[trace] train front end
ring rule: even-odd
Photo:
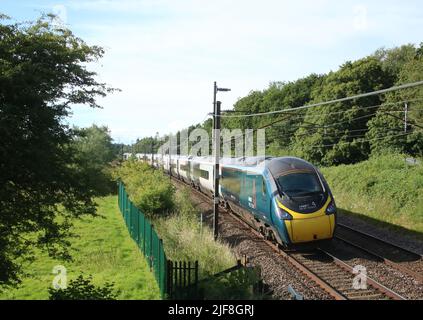
[[[290,157],[273,159],[269,164],[268,168],[274,181],[277,190],[274,194],[273,204],[274,208],[274,218],[278,233],[283,243],[288,245],[314,242],[331,239],[334,233],[336,222],[336,207],[334,199],[327,183],[321,173],[312,165],[304,160]]]

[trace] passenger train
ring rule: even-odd
[[[266,237],[287,247],[294,245],[332,239],[335,230],[337,210],[333,196],[327,182],[319,170],[307,161],[293,157],[281,157],[277,158],[267,157],[246,157],[237,159],[229,158],[220,158],[220,178],[219,193],[222,204],[255,226]],[[168,155],[136,154],[137,158],[147,162],[154,167],[161,168],[175,177],[189,184],[193,187],[209,195],[213,195],[214,169],[213,157],[200,157]]]

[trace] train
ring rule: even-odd
[[[318,168],[305,160],[294,157],[244,157],[240,158],[220,158],[220,167],[219,200],[223,206],[240,216],[247,222],[252,225],[268,239],[278,243],[285,247],[292,247],[296,245],[325,242],[332,239],[336,228],[337,210],[334,197],[326,180]],[[210,157],[198,157],[190,156],[150,154],[137,154],[136,158],[147,162],[154,167],[162,169],[173,176],[210,196],[214,195],[214,159]]]

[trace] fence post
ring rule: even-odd
[[[188,261],[188,285],[191,285],[191,263],[192,262]]]
[[[179,261],[179,288],[182,288],[182,261]]]
[[[149,258],[150,262],[150,270],[152,270],[153,264],[153,258],[154,260],[153,253],[153,238],[152,234],[153,230],[153,224],[150,223],[150,260]]]
[[[167,282],[167,292],[169,296],[169,298],[172,298],[173,296],[173,262],[169,260],[167,262],[167,276],[166,274]]]
[[[198,260],[196,260],[195,263],[195,277],[194,279],[195,283],[195,287],[197,291],[198,292],[197,288],[198,289],[197,285],[198,287]]]
[[[186,263],[184,260],[183,265],[183,287],[187,286],[186,285]]]
[[[146,253],[146,232],[145,223],[146,225],[145,221],[146,219],[144,214],[143,216],[143,253],[145,257]]]
[[[163,294],[163,283],[162,278],[163,280],[162,265],[163,263],[161,255],[162,247],[162,239],[159,239],[158,248],[158,263],[159,281],[159,285],[161,293]]]

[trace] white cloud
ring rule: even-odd
[[[368,23],[367,19],[368,11],[367,6],[363,5],[356,5],[354,8],[354,15],[355,13],[353,24],[355,29],[359,31],[362,31],[367,29],[368,27]]]

